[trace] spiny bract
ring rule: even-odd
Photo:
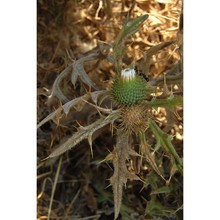
[[[143,77],[136,74],[134,69],[126,69],[122,70],[121,75],[116,77],[116,78],[113,82],[111,89],[113,98],[116,102],[118,105],[129,106],[139,103],[145,99],[147,92],[147,87],[146,89],[147,84],[146,80]]]

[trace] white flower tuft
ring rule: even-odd
[[[121,72],[121,75],[124,80],[130,80],[134,78],[136,73],[134,69],[126,68],[127,69],[123,69]]]

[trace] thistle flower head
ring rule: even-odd
[[[134,69],[123,69],[120,76],[117,76],[113,82],[111,90],[114,101],[119,105],[124,106],[129,106],[137,104],[144,100],[146,96],[147,92],[147,82],[141,76],[137,75]]]
[[[123,80],[129,80],[134,79],[135,75],[136,74],[134,69],[132,69],[126,68],[128,69],[123,69],[121,72],[121,76]]]

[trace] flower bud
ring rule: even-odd
[[[147,92],[147,87],[146,89],[147,84],[146,80],[141,76],[136,74],[135,70],[133,69],[125,69],[121,71],[121,75],[116,77],[116,78],[113,82],[111,89],[113,98],[115,102],[119,105],[125,106],[129,106],[137,104],[141,102],[145,99]]]

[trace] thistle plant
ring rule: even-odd
[[[128,161],[138,161],[139,165],[139,170],[142,165],[143,161],[147,161],[147,165],[154,173],[152,176],[156,174],[164,183],[164,189],[169,186],[169,181],[176,172],[182,175],[183,169],[182,160],[173,145],[171,136],[162,130],[156,122],[151,110],[160,107],[167,108],[172,111],[177,106],[182,106],[182,96],[176,96],[170,91],[163,91],[163,98],[156,96],[156,84],[153,80],[149,82],[135,70],[133,64],[123,69],[123,57],[126,53],[126,39],[139,30],[141,26],[148,17],[148,15],[144,15],[135,19],[125,22],[118,36],[113,44],[107,43],[99,43],[99,46],[89,54],[75,61],[62,72],[55,81],[49,97],[50,102],[56,97],[64,103],[40,122],[39,121],[38,128],[50,120],[52,120],[59,125],[58,119],[68,115],[74,108],[79,112],[88,107],[95,109],[99,112],[100,118],[86,126],[79,125],[76,132],[64,142],[51,152],[47,159],[56,157],[73,148],[84,139],[87,139],[90,146],[91,155],[93,155],[92,142],[93,144],[93,135],[99,130],[110,124],[114,129],[116,137],[116,144],[113,151],[108,154],[102,162],[112,162],[114,168],[114,172],[110,180],[113,191],[114,201],[114,220],[118,217],[121,209],[123,190],[128,180],[137,180],[147,184],[147,180],[141,179],[138,175],[138,171],[132,171],[128,169]],[[98,90],[95,84],[89,77],[84,69],[84,63],[96,59],[106,59],[114,65],[115,69],[115,76],[109,90]],[[87,92],[82,96],[69,100],[65,95],[61,88],[61,81],[68,77],[71,73],[71,81],[74,87],[78,79],[79,81],[95,91]],[[154,154],[161,151],[172,161],[172,165],[169,178],[164,176],[164,172],[159,165]],[[151,49],[145,53],[151,56],[172,43],[161,43],[163,44],[156,46],[155,52]],[[155,137],[156,145],[151,145],[148,140],[149,131]],[[154,208],[149,205],[145,211],[153,213]],[[134,148],[134,138],[138,145],[138,150]],[[111,103],[108,108],[103,103],[107,101]],[[180,80],[173,77],[165,80]],[[166,82],[164,79],[164,88],[166,88]],[[156,197],[151,200],[156,202]]]

